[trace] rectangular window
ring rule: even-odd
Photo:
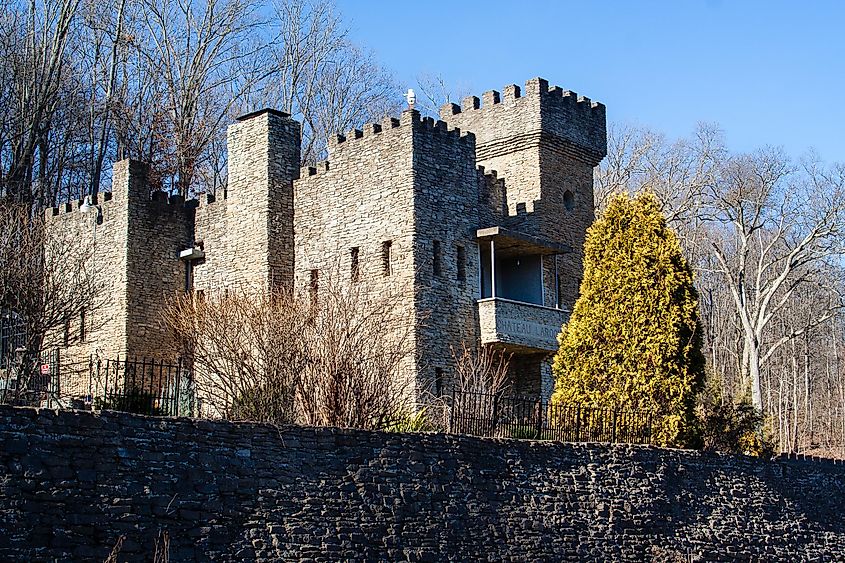
[[[443,393],[444,376],[444,372],[443,368],[435,368],[435,395],[438,397],[442,397]]]
[[[64,325],[64,334],[63,336],[64,346],[67,347],[69,346],[70,338],[70,324],[71,324],[69,319],[66,319]]]
[[[85,343],[86,337],[86,312],[83,308],[80,313],[80,341]]]
[[[350,251],[351,264],[350,268],[351,278],[352,282],[357,282],[359,279],[359,247],[353,247]]]
[[[391,275],[391,251],[392,241],[388,240],[383,242],[382,249],[382,254],[383,272],[385,276]]]
[[[459,245],[457,248],[457,279],[463,283],[466,279],[466,255],[465,248]]]
[[[442,276],[442,246],[440,240],[433,240],[433,272],[435,276]]]
[[[311,305],[316,306],[318,297],[319,281],[319,272],[317,269],[313,269],[310,271],[309,294],[310,292]]]

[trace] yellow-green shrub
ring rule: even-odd
[[[668,226],[653,195],[645,193],[632,199],[625,195],[614,197],[604,213],[588,230],[584,251],[584,276],[574,311],[559,337],[560,347],[554,362],[556,384],[552,404],[576,403],[588,406],[643,410],[652,413],[655,424],[655,442],[664,445],[684,445],[690,442],[695,429],[695,398],[703,382],[704,372],[697,293],[693,285],[693,274],[683,255],[678,239]]]

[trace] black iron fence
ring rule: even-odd
[[[13,364],[16,350],[25,346],[26,342],[26,338],[25,323],[15,314],[0,310],[0,369],[6,369]]]
[[[43,358],[26,360],[33,364],[27,370],[11,366],[0,374],[0,402],[22,405],[121,411],[156,416],[200,416],[192,370],[180,360],[173,361],[142,359],[97,359],[75,364],[61,364],[58,350]],[[536,398],[469,392],[456,392],[438,408],[436,428],[441,431],[478,436],[577,442],[618,442],[647,444],[652,442],[653,420],[649,413],[627,409],[595,408],[577,405],[553,405]]]
[[[87,400],[95,410],[108,409],[157,416],[194,416],[196,399],[190,370],[180,360],[172,362],[143,359],[109,359],[89,361],[89,393]]]
[[[553,405],[539,399],[468,392],[460,392],[452,395],[448,418],[448,432],[479,436],[578,442],[618,442],[650,444],[652,436],[652,417],[646,412],[607,408],[595,408],[576,405]]]

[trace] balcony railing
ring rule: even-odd
[[[496,297],[478,300],[479,320],[482,344],[497,343],[517,350],[540,351],[554,351],[558,349],[557,336],[563,324],[568,320],[569,313],[563,310]]]

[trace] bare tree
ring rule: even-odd
[[[140,9],[143,35],[139,35],[141,62],[149,68],[148,77],[156,79],[163,107],[159,117],[162,138],[152,138],[163,185],[186,197],[193,187],[198,169],[203,167],[207,149],[215,136],[221,134],[225,122],[231,118],[231,111],[249,91],[270,74],[264,57],[270,45],[261,34],[265,24],[258,16],[258,4],[236,0],[209,0],[205,2],[190,0],[144,0]]]
[[[275,73],[264,94],[267,101],[285,110],[303,122],[302,163],[312,163],[325,158],[328,138],[335,133],[341,133],[369,122],[376,122],[399,108],[400,94],[399,89],[390,73],[376,62],[372,54],[351,43],[347,38],[348,32],[333,4],[326,0],[288,0],[275,3],[279,29],[279,40],[274,47]]]
[[[842,232],[845,207],[845,174],[840,166],[827,170],[811,164],[803,167],[801,176],[778,151],[763,151],[751,156],[740,156],[729,160],[723,168],[719,183],[709,190],[707,220],[722,225],[721,236],[710,238],[715,260],[715,270],[729,289],[743,332],[743,362],[751,388],[752,404],[759,409],[763,408],[760,374],[761,366],[783,345],[831,317],[842,304],[838,296],[830,296],[826,305],[803,326],[790,330],[767,345],[765,332],[774,317],[789,304],[795,293],[812,281],[813,276],[831,259],[841,253],[839,238]]]
[[[462,99],[471,94],[472,90],[466,83],[452,84],[441,74],[422,73],[416,77],[417,97],[417,108],[424,113],[439,119],[439,111],[442,106],[448,103],[461,103]]]
[[[844,443],[841,392],[840,343],[828,335],[841,333],[841,214],[842,166],[823,166],[811,158],[797,166],[777,151],[767,149],[748,156],[728,152],[717,128],[701,124],[691,138],[674,141],[642,128],[610,126],[609,154],[596,175],[595,188],[597,208],[614,192],[648,189],[657,195],[696,272],[696,284],[699,289],[709,375],[721,383],[726,405],[755,396],[754,407],[766,411],[774,440],[786,451],[820,447],[831,452]]]
[[[11,1],[4,2],[0,33],[3,75],[3,131],[0,135],[0,158],[3,162],[2,192],[20,202],[45,204],[48,198],[43,189],[47,184],[46,172],[52,146],[48,141],[59,100],[59,93],[66,66],[66,53],[80,0],[46,0],[42,3],[34,1],[24,4]]]

